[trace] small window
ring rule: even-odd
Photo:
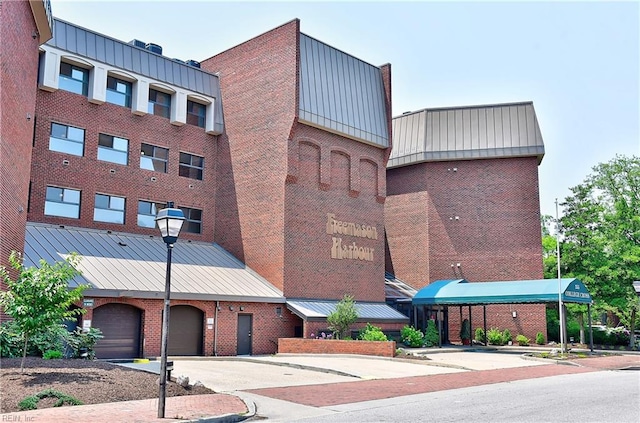
[[[198,126],[204,128],[206,121],[206,107],[205,105],[188,100],[187,103],[187,124]]]
[[[167,173],[168,149],[143,143],[141,146],[140,168],[165,173]]]
[[[138,226],[150,228],[154,228],[156,225],[155,219],[159,210],[165,208],[165,204],[161,203],[157,203],[148,201],[138,200],[138,209],[137,222]]]
[[[204,158],[199,156],[181,152],[180,156],[179,175],[182,176],[194,179],[203,180],[203,170]]]
[[[189,233],[194,233],[198,234],[201,233],[202,211],[198,209],[189,208],[185,207],[180,207],[184,214],[186,220],[183,224],[182,230]]]
[[[53,151],[61,152],[83,157],[84,149],[84,144],[85,130],[83,129],[56,123],[51,123],[51,131],[49,149]]]
[[[88,95],[89,70],[65,62],[61,62],[60,69],[59,88],[63,90],[86,96]]]
[[[80,212],[80,191],[71,189],[48,186],[46,190],[46,195],[44,213],[45,215],[63,217],[78,219]]]
[[[98,160],[111,162],[124,165],[127,165],[128,161],[128,144],[130,142],[126,139],[104,134],[99,134],[99,139],[97,156]]]
[[[101,194],[95,194],[94,221],[111,223],[124,224],[125,208],[125,199],[126,198]]]
[[[149,94],[148,113],[168,118],[170,117],[171,103],[171,95],[163,92],[152,89],[150,89]]]
[[[126,107],[131,107],[131,99],[132,85],[130,82],[122,80],[112,76],[108,76],[107,80],[106,101],[111,103]]]

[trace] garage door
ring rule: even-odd
[[[93,310],[93,317],[92,326],[98,328],[102,331],[104,338],[98,341],[95,346],[96,358],[105,359],[128,358],[140,357],[140,335],[141,319],[142,313],[140,309],[126,304],[106,304]]]
[[[169,317],[170,321],[168,347],[168,355],[202,355],[204,313],[195,307],[184,305],[171,306]]]

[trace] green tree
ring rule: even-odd
[[[33,336],[51,329],[64,321],[84,312],[84,309],[70,309],[71,306],[82,298],[82,293],[89,285],[82,285],[70,290],[67,282],[80,273],[75,268],[80,258],[73,252],[66,260],[57,262],[51,265],[44,260],[40,260],[39,267],[24,267],[21,255],[13,250],[9,258],[10,265],[16,270],[18,275],[16,279],[12,280],[4,266],[0,267],[0,274],[8,289],[0,293],[0,303],[5,313],[13,318],[21,331],[24,338],[21,367],[23,373],[28,341]]]
[[[613,313],[632,331],[630,342],[634,342],[633,332],[637,313],[640,308],[640,303],[632,285],[634,280],[640,280],[640,158],[634,157],[617,156],[609,162],[597,165],[583,183],[571,189],[572,195],[568,196],[563,203],[564,215],[561,219],[561,226],[565,237],[562,247],[561,264],[564,269],[563,273],[581,279],[588,287],[593,297],[596,309]]]
[[[544,279],[550,279],[557,278],[557,237],[551,234],[551,228],[555,226],[556,219],[548,215],[543,215],[541,218],[542,242],[543,264]]]
[[[338,302],[334,311],[327,316],[327,320],[329,329],[332,330],[336,339],[343,339],[344,335],[352,324],[356,322],[358,316],[353,296],[347,295],[345,294],[342,300]]]

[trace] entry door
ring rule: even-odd
[[[252,332],[252,315],[240,314],[238,315],[237,336],[237,355],[250,355],[252,352],[252,344],[251,340]]]

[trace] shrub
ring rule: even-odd
[[[424,336],[422,332],[410,326],[407,325],[402,328],[401,333],[402,340],[407,346],[412,347],[419,347],[423,346],[423,340]]]
[[[18,325],[14,320],[3,322],[0,326],[0,357],[5,357],[9,358],[22,356],[22,350],[24,342],[24,339]]]
[[[536,335],[536,344],[539,345],[544,345],[544,335],[542,332],[538,332]]]
[[[489,344],[492,345],[503,345],[503,336],[502,332],[498,329],[496,328],[490,328],[487,332],[487,339]]]
[[[54,403],[53,407],[60,407],[66,403],[70,405],[82,405],[83,403],[79,400],[75,398],[58,391],[51,389],[47,389],[35,395],[26,397],[20,401],[18,405],[21,411],[37,409],[37,405],[40,400],[44,398],[56,398],[59,400]]]
[[[460,338],[463,340],[470,340],[471,338],[471,334],[470,323],[468,319],[464,319],[462,322],[460,330]]]
[[[530,341],[526,336],[519,334],[516,338],[516,342],[521,346],[528,346]]]
[[[483,328],[479,327],[475,329],[475,335],[474,339],[478,342],[483,344],[486,342],[486,338],[485,333]]]
[[[43,355],[43,359],[47,360],[50,359],[59,359],[63,357],[63,355],[61,351],[57,350],[47,350]]]
[[[502,333],[503,342],[501,343],[506,344],[513,340],[510,331],[507,329],[505,329]]]
[[[382,332],[381,328],[374,326],[369,323],[367,323],[366,327],[360,331],[359,339],[367,341],[388,341],[387,336]]]
[[[65,326],[61,324],[55,325],[42,332],[37,333],[31,337],[30,342],[32,344],[31,353],[35,355],[44,355],[45,352],[54,350],[62,353],[65,349],[64,346],[66,338],[68,332]]]
[[[439,345],[439,336],[437,328],[436,330],[435,320],[429,320],[427,326],[426,332],[424,336],[423,345],[427,347],[431,347],[434,346]]]
[[[74,358],[79,358],[94,359],[95,357],[94,346],[97,341],[103,337],[102,332],[97,328],[90,328],[86,331],[79,327],[76,327],[75,331],[67,335],[67,342],[72,351]]]

